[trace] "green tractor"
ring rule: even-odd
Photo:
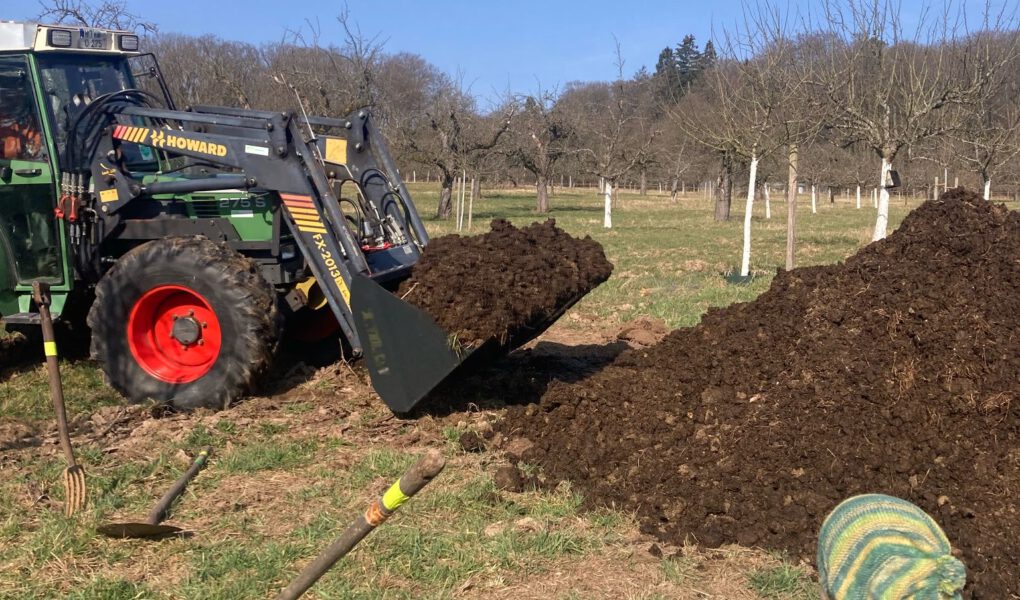
[[[32,331],[40,323],[31,283],[39,280],[51,286],[53,315],[87,314],[93,358],[99,361],[109,384],[130,400],[154,399],[182,409],[223,406],[249,391],[273,360],[285,328],[308,339],[342,336],[352,357],[364,356],[376,390],[394,412],[407,412],[465,359],[430,317],[392,294],[417,262],[430,239],[369,112],[360,109],[342,118],[307,117],[289,113],[204,106],[176,108],[154,57],[139,51],[139,38],[130,32],[0,21],[0,311],[8,331]]]

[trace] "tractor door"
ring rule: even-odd
[[[5,315],[15,311],[8,305],[16,284],[26,285],[37,279],[59,285],[63,281],[60,240],[54,211],[55,199],[54,175],[34,93],[27,57],[23,55],[0,56],[0,310]]]

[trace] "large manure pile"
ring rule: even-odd
[[[566,304],[579,298],[607,279],[612,271],[612,264],[607,260],[600,244],[589,237],[574,238],[556,226],[553,219],[519,228],[504,220],[498,219],[491,222],[491,231],[477,236],[448,235],[433,239],[409,279],[401,285],[398,294],[435,318],[439,325],[452,334],[465,346],[477,346],[492,338],[506,344],[518,336],[526,336],[530,329],[552,318]]]
[[[841,500],[857,493],[882,492],[912,500],[935,517],[961,552],[968,569],[967,598],[1000,600],[1020,596],[1020,215],[958,188],[916,209],[888,239],[868,246],[841,264],[779,273],[768,291],[752,302],[709,311],[698,326],[674,331],[657,346],[625,353],[603,371],[577,383],[552,385],[539,404],[511,408],[499,428],[508,439],[522,437],[533,442],[520,458],[541,465],[550,481],[570,479],[585,491],[590,502],[635,510],[645,531],[677,543],[688,540],[712,547],[730,543],[784,550],[813,562],[817,530],[826,513]]]

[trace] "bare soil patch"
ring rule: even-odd
[[[551,382],[538,404],[511,408],[497,430],[502,439],[531,441],[517,458],[541,465],[549,481],[570,480],[587,492],[588,502],[635,510],[644,531],[678,544],[688,541],[712,548],[729,543],[785,550],[797,558],[813,561],[817,530],[826,513],[847,496],[865,492],[889,493],[913,501],[935,517],[961,552],[968,569],[967,599],[1020,598],[1020,511],[1015,500],[1020,490],[1020,229],[1020,215],[958,188],[916,209],[888,239],[865,248],[841,264],[782,272],[757,300],[707,312],[699,326],[677,330],[656,346],[625,352],[604,370],[577,382]]]
[[[725,549],[702,551],[689,547],[671,551],[672,570],[668,572],[662,559],[657,558],[658,546],[644,542],[608,543],[602,553],[579,560],[562,561],[539,573],[523,573],[508,579],[500,573],[500,578],[480,576],[463,585],[457,597],[468,599],[521,600],[543,600],[553,598],[582,598],[624,600],[649,600],[661,598],[680,600],[760,600],[761,596],[748,588],[747,574],[753,570],[778,566],[779,561],[764,552],[732,546]]]

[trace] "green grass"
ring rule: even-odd
[[[78,597],[121,598],[141,597],[212,598],[263,597],[286,582],[365,508],[367,499],[384,490],[413,460],[406,453],[384,448],[370,450],[345,473],[333,473],[331,478],[314,476],[311,462],[332,460],[332,449],[285,445],[275,471],[264,470],[267,451],[262,442],[253,442],[222,456],[190,488],[198,498],[180,502],[171,520],[187,524],[215,509],[202,505],[223,477],[251,474],[257,488],[263,473],[297,472],[308,485],[286,491],[286,512],[260,512],[256,504],[241,512],[223,512],[217,525],[198,531],[195,537],[151,544],[105,540],[95,534],[95,526],[108,520],[111,513],[142,515],[155,497],[147,497],[139,482],[156,479],[158,488],[179,474],[162,459],[117,467],[110,462],[90,466],[89,481],[92,503],[80,518],[67,519],[54,510],[32,510],[17,516],[12,509],[18,503],[8,494],[0,495],[5,517],[0,522],[0,563],[15,565],[0,574],[0,597],[37,598],[60,596],[72,588],[55,587],[54,575],[70,565],[66,581],[76,583]],[[398,582],[387,598],[446,597],[470,575],[496,569],[514,573],[541,572],[548,561],[584,554],[598,547],[607,533],[625,525],[622,520],[608,519],[589,528],[577,528],[579,497],[568,492],[520,494],[511,500],[498,496],[488,475],[453,465],[443,474],[444,479],[407,505],[324,578],[315,590],[322,598],[379,598],[385,582]],[[181,578],[171,587],[155,587],[124,578],[120,573],[138,559],[147,562],[156,575],[167,564],[175,564]],[[45,463],[35,468],[33,478],[56,481],[59,464]],[[540,524],[538,531],[513,527],[525,514]],[[302,471],[286,458],[296,452],[306,464]],[[495,521],[506,525],[493,535],[482,532]],[[73,567],[81,563],[91,565],[84,571]]]
[[[694,575],[697,567],[695,562],[685,557],[677,557],[663,560],[661,566],[663,573],[667,580],[681,586],[688,584]]]
[[[266,597],[284,584],[415,460],[408,450],[390,446],[394,434],[366,443],[325,425],[308,432],[267,420],[249,424],[225,412],[217,421],[186,428],[143,458],[88,445],[77,449],[88,474],[90,506],[73,521],[60,515],[62,461],[50,444],[44,453],[29,449],[0,457],[0,555],[0,598],[211,598]],[[440,480],[412,501],[321,580],[311,597],[354,599],[403,598],[452,598],[466,581],[497,581],[546,576],[553,565],[604,551],[607,544],[620,544],[633,524],[631,516],[608,510],[581,513],[583,498],[566,484],[554,490],[509,494],[497,492],[488,474],[490,457],[457,452],[462,427],[438,421],[407,424],[406,428],[428,427],[452,460]],[[777,201],[770,221],[755,213],[752,267],[760,276],[748,285],[730,285],[721,276],[739,262],[741,215],[736,205],[731,222],[714,222],[710,202],[692,195],[672,206],[666,197],[623,194],[610,231],[602,228],[602,205],[594,190],[556,190],[549,216],[532,213],[533,194],[530,190],[485,192],[477,202],[473,233],[484,231],[490,218],[507,217],[519,225],[551,217],[573,235],[590,235],[602,243],[616,267],[612,278],[583,299],[564,320],[569,327],[610,327],[641,314],[662,318],[671,326],[693,325],[709,307],[750,300],[767,288],[776,269],[783,264],[786,211]],[[114,516],[142,516],[185,466],[173,458],[179,448],[191,451],[207,444],[216,448],[211,464],[174,509],[173,521],[200,525],[194,537],[151,544],[105,540],[94,529]],[[852,254],[870,238],[873,210],[822,203],[814,215],[804,203],[798,213],[799,265],[830,263]],[[47,427],[52,418],[43,365],[9,368],[0,378],[0,424],[14,420]],[[94,362],[63,362],[64,386],[72,418],[123,401],[104,384]],[[764,598],[809,598],[810,578],[800,569],[786,565],[748,573],[746,584]],[[439,190],[420,184],[411,188],[434,236],[452,232],[454,223],[431,220]],[[688,561],[670,558],[661,564],[662,578],[681,587],[691,575]],[[319,410],[314,400],[303,398],[283,405],[276,415],[294,417]],[[376,421],[386,411],[380,404],[346,420],[353,430]],[[321,395],[340,393],[337,384],[326,382],[314,390]],[[891,221],[898,224],[909,207],[895,202]],[[535,520],[527,527],[514,526],[525,518]],[[539,467],[522,465],[530,474]]]
[[[769,600],[815,600],[819,594],[818,587],[806,573],[801,568],[787,564],[783,564],[779,566],[756,570],[749,574],[748,579],[750,588],[763,597]]]
[[[32,421],[52,419],[53,411],[48,388],[48,378],[45,365],[40,363],[3,369],[0,373],[0,416]],[[94,362],[86,360],[75,360],[61,362],[61,375],[65,401],[69,414],[91,412],[99,407],[122,404],[123,400],[118,393],[104,384],[102,374]]]
[[[258,441],[231,450],[220,460],[218,466],[224,473],[254,473],[260,471],[272,469],[291,469],[307,465],[318,445],[315,440],[302,440],[294,442]]]

